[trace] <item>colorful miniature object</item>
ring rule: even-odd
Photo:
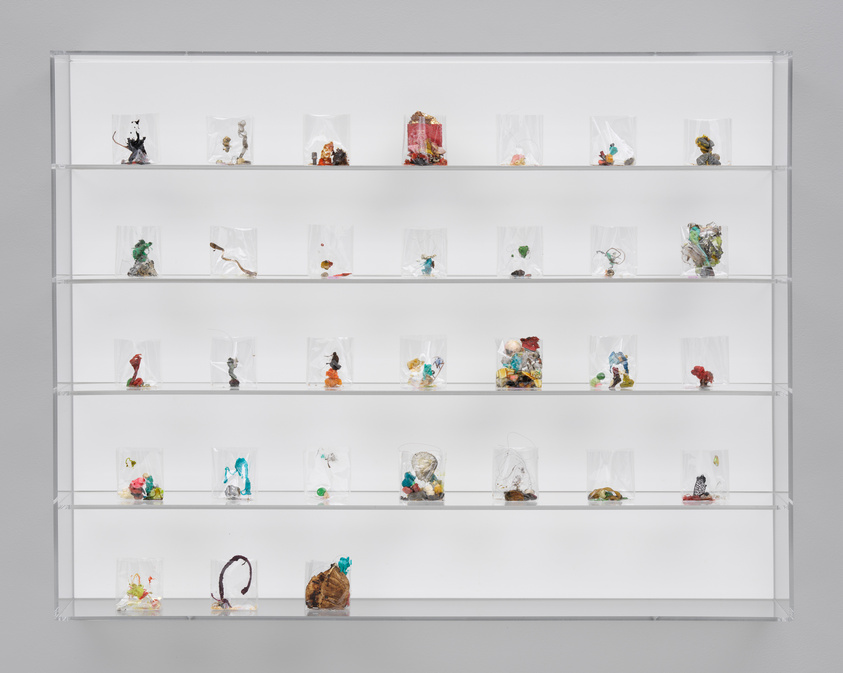
[[[404,165],[447,165],[447,161],[444,157],[445,152],[443,140],[443,125],[432,116],[417,110],[410,118],[407,128],[407,143],[408,157],[404,160]]]
[[[712,151],[715,144],[707,135],[701,135],[695,139],[695,144],[701,150],[701,155],[696,160],[696,165],[721,165],[720,155]]]
[[[245,586],[240,591],[241,595],[245,596],[248,592],[250,588],[252,580],[252,567],[248,558],[241,555],[235,555],[224,565],[219,575],[218,586],[219,597],[218,598],[211,592],[211,598],[213,599],[212,610],[223,610],[234,609],[229,600],[225,598],[224,585],[224,576],[229,567],[237,561],[242,561],[243,565],[247,565],[249,570],[249,577]]]
[[[443,359],[438,356],[434,356],[431,363],[426,363],[426,354],[422,353],[417,357],[407,362],[406,366],[409,371],[408,385],[418,388],[431,388],[435,386],[436,379],[442,370],[445,363]]]
[[[603,382],[607,376],[602,372],[598,372],[589,382],[590,386],[593,388],[601,387]]]
[[[521,166],[526,165],[526,156],[523,154],[514,154],[511,159],[509,165],[517,166]]]
[[[352,563],[350,558],[342,556],[337,563],[332,563],[328,569],[313,576],[308,583],[305,592],[305,601],[308,609],[317,610],[343,610],[350,605],[350,584],[347,575]]]
[[[503,343],[500,362],[504,367],[497,369],[496,382],[496,388],[541,388],[542,382],[541,372],[542,368],[541,350],[538,337],[533,336],[525,338],[508,340]]]
[[[235,370],[239,363],[237,358],[233,357],[229,357],[226,362],[228,369],[228,374],[230,378],[229,383],[230,388],[239,388],[240,384],[239,380],[235,374]]]
[[[624,252],[617,248],[612,247],[605,251],[599,250],[595,254],[604,255],[609,265],[604,274],[607,277],[613,277],[615,274],[614,267],[624,262],[625,256]]]
[[[688,236],[686,242],[682,245],[681,252],[683,262],[694,267],[698,276],[703,277],[715,277],[714,267],[720,263],[724,253],[721,227],[712,222],[702,226],[695,223],[688,223]]]
[[[618,491],[608,487],[595,489],[588,495],[588,500],[593,501],[618,501],[628,499]]]
[[[324,270],[321,274],[321,278],[335,278],[346,277],[352,275],[351,272],[347,272],[336,274],[329,274],[328,272],[334,265],[333,261],[328,260],[324,260],[320,263],[320,267]],[[323,246],[325,244],[320,244]]]
[[[634,382],[629,375],[629,361],[627,356],[621,351],[612,351],[609,356],[609,362],[613,378],[612,383],[609,387],[610,390],[615,390],[618,385],[622,389],[633,388]],[[622,375],[619,370],[619,366],[623,366],[624,371]]]
[[[339,361],[339,357],[337,352],[333,352],[328,363],[328,368],[325,374],[326,376],[324,383],[326,388],[337,388],[341,387],[343,382],[338,373],[342,366]]]
[[[149,259],[149,250],[154,243],[140,239],[134,246],[132,251],[133,265],[129,270],[127,276],[134,277],[157,276],[153,260]]]
[[[146,388],[151,386],[147,383],[144,383],[143,379],[137,375],[138,373],[142,358],[141,354],[136,354],[128,361],[133,370],[132,376],[127,380],[126,387],[129,388]]]
[[[150,575],[145,585],[139,573],[136,573],[128,578],[128,587],[124,595],[121,599],[117,606],[117,611],[136,610],[156,610],[160,608],[161,599],[153,595],[152,590],[152,584],[156,579]]]
[[[224,469],[223,482],[226,486],[224,493],[227,499],[237,499],[241,497],[249,497],[252,495],[251,490],[251,483],[249,475],[249,465],[247,460],[243,457],[238,457],[235,461],[233,471],[227,464]],[[235,481],[242,484],[242,488],[234,483],[229,483]]]
[[[151,163],[144,146],[146,140],[146,136],[140,137],[140,119],[131,122],[129,135],[126,140],[126,144],[124,145],[116,140],[116,130],[113,134],[112,139],[114,143],[128,150],[131,154],[128,158],[121,161],[122,164],[147,164]]]
[[[710,502],[715,500],[715,497],[708,493],[706,489],[706,477],[703,475],[699,475],[696,479],[692,495],[683,495],[683,501],[690,502],[700,501],[701,502]]]
[[[330,165],[350,165],[346,151],[339,147],[335,147],[333,142],[328,142],[323,147],[317,162],[317,153],[312,151],[311,158],[312,164],[321,166]]]
[[[257,272],[251,271],[244,268],[240,262],[236,259],[227,257],[224,254],[226,250],[214,242],[210,242],[210,246],[212,249],[221,253],[220,257],[223,261],[232,262],[236,264],[245,275],[249,277],[253,277],[257,276]]]
[[[527,245],[522,245],[517,248],[517,252],[520,258],[525,259],[529,257],[530,251],[530,247]],[[531,277],[532,274],[527,273],[522,269],[517,269],[512,271],[510,275],[515,278],[527,277]],[[515,257],[515,253],[509,255],[513,258]]]
[[[615,165],[615,155],[618,154],[618,148],[613,142],[609,147],[608,152],[600,151],[598,157],[598,165],[605,166],[610,166]],[[623,161],[623,165],[633,165],[635,160],[634,157],[630,157]]]
[[[708,388],[714,381],[714,377],[712,372],[708,371],[703,367],[698,365],[691,370],[692,375],[700,380],[699,388]]]
[[[216,163],[224,165],[241,165],[250,164],[251,162],[245,159],[245,154],[249,147],[248,138],[246,131],[246,120],[240,120],[238,123],[237,135],[241,140],[241,151],[238,157],[233,157],[231,161],[226,161],[222,159],[217,159]],[[228,154],[231,150],[231,137],[225,136],[222,140],[223,151]]]
[[[401,501],[434,501],[444,499],[444,482],[434,473],[439,465],[437,458],[431,453],[422,451],[414,454],[410,462],[412,472],[405,472],[401,484]]]
[[[433,255],[422,255],[420,261],[422,274],[429,277],[432,276],[435,265],[433,260],[436,256],[435,254]]]
[[[154,478],[151,474],[144,472],[141,476],[131,480],[128,487],[121,488],[118,494],[123,499],[146,500],[163,500],[163,489],[156,483]],[[128,456],[125,461],[126,468],[134,468],[137,463]]]

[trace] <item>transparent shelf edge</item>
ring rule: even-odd
[[[348,611],[323,611],[317,614],[308,614],[303,598],[258,598],[256,611],[246,613],[211,613],[209,598],[170,598],[163,596],[160,610],[149,612],[117,613],[113,598],[77,598],[70,600],[58,616],[59,620],[76,619],[197,619],[266,620],[338,620],[361,621],[394,620],[512,621],[527,620],[735,620],[786,621],[781,608],[773,598],[747,599],[717,599],[687,598],[683,599],[541,598],[537,599],[511,598],[402,599],[352,598]]]
[[[398,491],[353,491],[324,500],[309,496],[303,491],[256,491],[249,500],[230,500],[214,496],[208,491],[171,491],[164,489],[164,500],[152,501],[122,499],[113,491],[85,491],[63,492],[58,505],[59,509],[86,510],[209,510],[253,509],[264,510],[311,510],[330,509],[342,511],[360,510],[371,511],[405,510],[416,511],[451,511],[455,510],[498,511],[556,511],[560,510],[583,511],[686,511],[698,510],[719,511],[771,511],[790,508],[790,502],[777,493],[757,491],[733,491],[724,499],[712,502],[683,502],[681,491],[657,491],[637,492],[628,500],[616,502],[591,502],[587,500],[588,491],[541,491],[537,500],[526,502],[509,502],[494,499],[493,494],[487,491],[448,491],[444,500],[431,503],[409,503],[401,500]]]

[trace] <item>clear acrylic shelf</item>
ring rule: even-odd
[[[606,278],[589,275],[545,275],[534,278],[505,278],[489,275],[449,275],[443,278],[405,277],[394,275],[353,275],[341,278],[314,278],[303,275],[273,275],[213,277],[209,275],[171,275],[143,278],[135,278],[110,274],[96,275],[77,275],[57,275],[53,282],[61,284],[87,285],[91,284],[128,283],[227,283],[262,284],[336,283],[367,284],[415,283],[454,284],[482,283],[503,284],[523,283],[528,284],[587,283],[625,284],[630,283],[692,283],[767,284],[777,282],[787,282],[789,278],[766,275],[731,275],[726,277],[694,278],[676,275],[644,275],[633,277]]]
[[[792,610],[772,599],[488,599],[447,599],[443,598],[413,599],[392,598],[388,599],[359,598],[354,596],[348,613],[307,615],[303,598],[260,598],[255,612],[211,614],[208,598],[163,598],[161,609],[149,614],[117,613],[113,599],[79,598],[65,602],[56,609],[56,617],[62,620],[140,619],[149,620],[166,619],[327,620],[375,621],[386,620],[414,620],[485,621],[530,620],[538,621],[600,619],[679,620],[747,620],[788,621],[792,619]]]
[[[773,510],[786,508],[789,504],[784,495],[770,492],[731,492],[727,500],[713,503],[684,503],[679,491],[636,492],[634,499],[616,502],[588,502],[588,491],[541,491],[538,500],[526,502],[509,502],[494,500],[491,492],[448,491],[445,500],[432,503],[414,503],[400,502],[398,491],[351,491],[347,498],[322,501],[311,500],[301,491],[257,491],[251,500],[228,500],[213,497],[208,491],[167,491],[162,501],[127,500],[119,498],[114,491],[78,491],[59,494],[58,508],[80,510],[144,509],[197,510],[238,508],[272,510],[295,510],[330,509],[375,511],[384,510],[519,510],[660,510]]]
[[[521,173],[529,171],[545,172],[562,171],[600,171],[608,173],[654,171],[693,171],[700,172],[700,167],[681,165],[639,165],[609,168],[603,166],[575,165],[517,166],[519,167],[492,165],[452,165],[429,167],[407,166],[398,164],[392,165],[366,165],[332,166],[330,171],[307,165],[291,165],[255,164],[234,166],[206,164],[158,164],[141,165],[105,164],[52,164],[53,170],[160,171],[212,171],[233,170],[237,172],[248,171],[311,171],[315,173],[323,173],[339,171],[403,171],[411,173],[427,168],[433,172],[478,171],[508,171],[514,173]],[[781,171],[790,169],[786,166],[768,165],[734,166],[718,166],[706,167],[707,172]]]
[[[364,382],[347,384],[340,388],[327,390],[322,386],[309,386],[302,382],[263,382],[234,389],[219,384],[187,382],[166,382],[147,388],[128,388],[123,384],[111,382],[63,382],[58,384],[56,390],[59,395],[83,396],[88,395],[238,395],[428,395],[602,395],[700,395],[717,397],[739,395],[770,396],[787,393],[789,389],[776,387],[768,383],[731,383],[709,388],[687,387],[681,383],[635,383],[634,389],[622,390],[610,390],[605,385],[601,388],[591,388],[587,382],[552,383],[544,382],[541,389],[498,389],[493,381],[486,383],[468,383],[449,382],[440,388],[428,390],[418,390],[396,383]]]

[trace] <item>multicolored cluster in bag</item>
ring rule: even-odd
[[[125,594],[121,599],[117,607],[117,611],[136,610],[156,610],[160,608],[161,599],[153,595],[152,588],[152,584],[155,580],[153,576],[149,576],[145,585],[139,574],[137,572],[128,579],[128,587]]]
[[[404,165],[447,165],[447,161],[444,157],[445,151],[443,139],[443,125],[431,115],[427,115],[420,111],[416,111],[411,117],[407,127],[407,139],[408,157],[404,160]]]
[[[436,475],[435,471],[438,467],[438,460],[434,455],[428,452],[418,452],[411,457],[411,466],[412,472],[408,471],[404,474],[401,484],[401,500],[412,501],[432,501],[444,499],[445,492],[443,480]]]
[[[326,371],[326,377],[324,383],[326,388],[337,388],[341,387],[343,382],[338,373],[342,366],[340,363],[337,352],[333,352],[328,363],[328,368]]]
[[[535,388],[540,389],[542,384],[542,367],[541,348],[539,344],[539,337],[533,336],[524,338],[507,340],[499,351],[502,356],[500,361],[503,366],[497,370],[496,379],[496,387],[500,389],[505,388]]]

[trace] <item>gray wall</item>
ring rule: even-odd
[[[398,670],[402,668],[574,670],[622,667],[627,671],[802,671],[841,670],[831,644],[841,631],[839,495],[836,491],[843,468],[836,426],[836,339],[841,327],[839,245],[835,234],[840,197],[841,93],[840,78],[843,7],[837,0],[711,0],[707,2],[604,0],[574,4],[550,0],[443,2],[304,0],[183,1],[47,0],[40,2],[2,2],[2,114],[0,204],[3,213],[2,274],[3,357],[2,420],[3,469],[0,652],[5,670],[97,670],[151,667],[158,671],[199,670],[210,666],[286,670]],[[50,49],[83,50],[659,51],[794,50],[793,233],[794,304],[796,621],[792,623],[395,623],[57,623],[52,621],[51,408],[50,160],[49,55]]]

